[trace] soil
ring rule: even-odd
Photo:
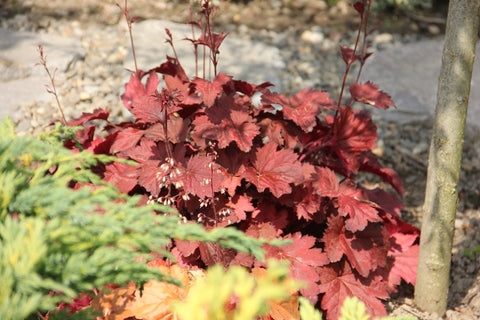
[[[470,130],[466,136],[460,185],[460,192],[452,260],[451,281],[448,310],[444,319],[480,319],[480,232],[475,232],[480,226],[480,143],[477,138],[478,130]],[[359,20],[357,14],[346,1],[292,0],[240,0],[238,1],[222,1],[215,21],[218,29],[230,31],[240,24],[246,25],[250,30],[266,30],[283,31],[292,27],[300,31],[309,29],[314,26],[335,28],[340,34],[357,29]],[[422,143],[429,145],[432,123],[401,125],[393,123],[379,123],[379,132],[384,143],[381,159],[386,167],[394,168],[403,179],[406,192],[404,199],[405,207],[403,214],[405,219],[420,227],[422,207],[424,196],[428,153],[428,147],[415,151],[415,147]],[[28,15],[28,20],[34,27],[45,28],[52,19],[78,20],[82,23],[105,25],[117,24],[122,18],[118,9],[108,1],[104,2],[96,0],[0,0],[0,19],[10,18],[18,14]],[[427,35],[444,32],[446,17],[446,1],[437,1],[435,10],[421,9],[411,12],[389,9],[380,11],[373,14],[370,21],[381,21],[384,23],[376,28],[380,31],[394,34],[423,33]],[[131,15],[144,19],[152,18],[183,22],[188,21],[189,13],[188,1],[146,0],[137,0],[130,3],[134,8]],[[425,320],[439,319],[434,315],[422,313],[413,306],[413,288],[405,284],[396,296],[387,302],[388,309],[395,315],[410,314]]]

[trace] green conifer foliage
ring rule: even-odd
[[[223,246],[263,258],[262,246],[266,241],[246,237],[242,232],[229,228],[206,231],[199,225],[182,223],[172,208],[155,204],[144,206],[137,205],[139,198],[121,195],[89,169],[93,165],[117,160],[106,155],[97,155],[84,151],[73,153],[61,145],[64,139],[74,137],[75,128],[58,126],[50,133],[35,139],[27,136],[16,137],[12,122],[6,117],[0,124],[0,280],[0,319],[24,319],[52,309],[59,301],[68,301],[79,294],[112,283],[123,286],[132,280],[140,286],[150,278],[177,283],[175,279],[163,274],[156,268],[149,268],[144,261],[150,259],[152,251],[169,256],[168,252],[162,249],[174,239],[216,242]],[[73,180],[85,185],[77,189],[70,188]],[[52,291],[63,294],[48,295]]]

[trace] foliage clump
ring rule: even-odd
[[[352,293],[365,303],[369,314],[381,316],[387,313],[382,302],[403,281],[414,284],[418,250],[418,230],[400,219],[402,185],[397,173],[382,166],[373,151],[377,137],[376,127],[368,112],[354,109],[355,102],[384,109],[395,106],[389,95],[370,82],[361,83],[357,81],[348,88],[350,97],[346,103],[342,97],[346,89],[345,79],[352,65],[357,61],[362,67],[371,53],[367,52],[368,21],[370,1],[360,1],[353,4],[361,19],[357,40],[353,48],[342,47],[341,52],[346,68],[340,96],[334,101],[327,92],[305,89],[288,97],[270,90],[271,83],[251,84],[222,73],[217,74],[219,48],[226,34],[213,32],[211,17],[213,9],[209,0],[201,1],[200,20],[190,21],[198,36],[190,38],[198,61],[202,57],[213,65],[212,77],[187,76],[175,52],[170,31],[166,29],[167,41],[172,47],[174,55],[157,67],[147,71],[135,68],[122,96],[125,107],[133,114],[133,121],[106,124],[104,137],[94,136],[96,126],[91,120],[107,120],[109,111],[99,109],[71,121],[70,125],[85,126],[76,135],[80,147],[72,141],[67,144],[72,150],[88,150],[96,154],[112,155],[138,164],[115,162],[92,169],[104,180],[116,186],[124,194],[141,196],[143,203],[160,203],[174,207],[183,219],[201,224],[208,229],[232,226],[250,236],[271,239],[277,238],[291,240],[292,244],[281,247],[265,245],[266,257],[290,261],[290,275],[309,284],[299,292],[312,303],[324,310],[329,320],[338,318],[343,300]],[[169,250],[181,265],[204,268],[215,265],[241,265],[251,269],[266,266],[263,262],[248,254],[222,248],[218,244],[176,240]],[[384,183],[372,190],[357,177],[365,172],[379,177]],[[129,19],[127,8],[122,8],[130,26],[134,19]]]
[[[151,253],[171,256],[166,249],[173,238],[198,241],[212,241],[241,252],[252,254],[263,260],[262,245],[265,241],[245,237],[243,233],[234,229],[217,229],[208,233],[198,224],[183,223],[172,208],[161,205],[138,206],[139,197],[122,195],[113,187],[105,182],[88,168],[114,161],[113,157],[84,151],[73,153],[62,145],[62,141],[75,136],[75,128],[57,126],[54,131],[37,139],[15,136],[12,122],[6,117],[0,124],[0,279],[0,319],[25,319],[39,312],[52,311],[59,302],[63,307],[74,298],[71,311],[88,305],[95,288],[101,288],[108,284],[125,285],[133,281],[140,287],[150,279],[177,284],[181,282],[157,268],[151,268],[144,262],[153,259]],[[89,313],[76,314],[80,319]]]

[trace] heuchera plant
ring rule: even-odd
[[[371,315],[384,315],[386,311],[382,301],[403,281],[415,283],[419,230],[400,219],[401,196],[404,191],[399,177],[393,170],[382,167],[373,151],[377,137],[376,128],[368,112],[352,109],[354,101],[384,109],[394,105],[389,96],[372,83],[356,82],[348,88],[351,96],[347,103],[341,104],[347,75],[353,63],[359,62],[362,68],[370,54],[366,50],[367,25],[370,1],[356,2],[354,7],[362,19],[354,49],[341,47],[341,55],[347,66],[340,95],[335,102],[327,92],[305,89],[289,97],[270,91],[271,83],[256,85],[217,72],[218,49],[226,35],[212,32],[212,7],[209,0],[202,0],[200,20],[192,22],[192,28],[201,28],[200,37],[189,39],[193,43],[197,60],[202,47],[209,49],[208,58],[214,67],[214,78],[188,77],[176,55],[154,69],[133,71],[122,98],[124,105],[133,114],[133,121],[115,124],[108,122],[104,137],[94,136],[96,125],[89,124],[92,119],[108,120],[108,110],[97,110],[72,121],[68,125],[83,125],[84,129],[76,132],[83,149],[137,161],[137,167],[117,162],[93,169],[124,193],[143,195],[145,204],[154,201],[173,206],[185,220],[198,222],[206,227],[233,226],[254,237],[292,239],[292,244],[281,247],[266,246],[267,257],[291,261],[291,275],[309,284],[300,293],[322,309],[329,319],[337,319],[344,299],[348,296],[355,296],[365,303]],[[236,264],[251,268],[262,266],[254,257],[224,249],[217,245],[176,240],[169,249],[182,265],[204,267],[219,263],[227,266]],[[391,192],[378,188],[369,190],[356,179],[360,172],[373,173],[392,186]],[[122,9],[130,27],[134,19],[129,19],[126,6]],[[168,43],[174,48],[171,33],[166,29]],[[261,95],[261,103],[254,104],[253,95]],[[72,141],[68,145],[73,149],[79,147]]]

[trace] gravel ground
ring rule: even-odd
[[[94,0],[20,0],[14,1],[0,0],[0,17],[1,25],[12,29],[51,33],[78,38],[86,52],[85,58],[77,61],[67,72],[56,74],[57,87],[67,119],[99,107],[108,107],[116,118],[124,117],[123,106],[119,98],[123,91],[126,72],[122,66],[129,49],[129,42],[119,9],[110,2]],[[230,32],[232,36],[262,41],[278,47],[288,68],[280,75],[285,94],[292,94],[304,88],[328,90],[334,98],[338,93],[345,66],[338,52],[338,44],[347,45],[353,43],[358,18],[346,1],[341,0],[331,7],[321,0],[254,0],[221,3],[220,14],[215,18],[217,29]],[[452,267],[452,282],[450,291],[449,308],[445,319],[471,320],[480,318],[480,233],[475,231],[480,227],[480,202],[480,141],[474,137],[479,133],[471,131],[466,137],[458,214],[455,222],[456,230]],[[386,166],[396,169],[403,179],[406,190],[404,218],[420,227],[431,127],[429,122],[401,125],[391,122],[378,121],[379,137],[377,152]],[[377,17],[385,23],[373,35],[372,51],[378,51],[407,42],[429,38],[440,37],[444,27],[444,16],[441,12],[407,17],[380,12]],[[148,0],[132,1],[133,13],[143,19],[153,18],[184,22],[188,20],[189,11],[184,1]],[[59,118],[56,106],[44,103],[37,103],[22,106],[24,117],[16,119],[20,131],[34,134],[43,131],[52,118]],[[412,314],[424,320],[439,319],[433,315],[421,313],[412,306],[413,288],[405,286],[399,295],[386,304],[393,314]]]

